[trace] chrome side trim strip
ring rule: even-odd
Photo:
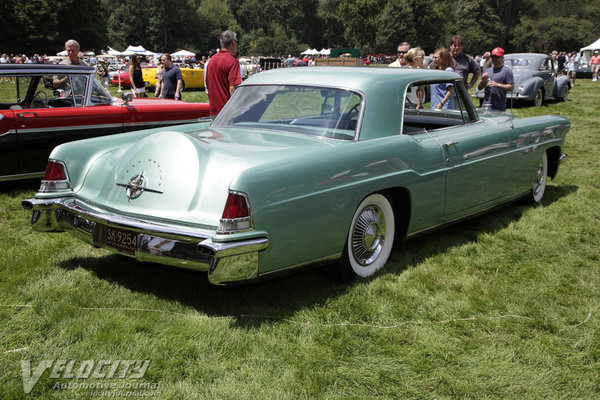
[[[52,127],[48,127],[31,129],[18,129],[18,134],[38,133],[42,131],[45,132],[56,132],[73,131],[77,131],[95,129],[122,128],[122,124],[99,124],[95,125],[69,126]]]
[[[129,122],[124,124],[125,127],[149,126],[161,126],[178,125],[192,123],[197,123],[199,119],[192,119],[190,120],[177,120],[159,121],[137,122]]]
[[[0,182],[6,181],[17,180],[36,178],[38,178],[43,177],[44,173],[44,171],[39,171],[41,172],[36,172],[20,174],[16,174],[0,176]]]

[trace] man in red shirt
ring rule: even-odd
[[[217,54],[213,56],[205,69],[207,90],[209,94],[210,112],[212,118],[216,117],[241,82],[241,72],[239,63],[236,57],[238,52],[238,40],[235,32],[226,29],[220,36],[221,49]]]
[[[597,49],[594,52],[594,56],[591,58],[590,63],[593,75],[593,79],[592,80],[593,82],[597,80],[599,71],[600,71],[600,55]]]

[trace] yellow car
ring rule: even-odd
[[[205,89],[204,80],[204,69],[180,68],[182,73],[183,85],[183,90],[190,89]],[[156,84],[156,80],[157,68],[143,68],[142,71],[144,83],[147,88],[155,88]]]

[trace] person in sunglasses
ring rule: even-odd
[[[407,61],[405,56],[408,51],[410,48],[410,44],[406,42],[403,42],[398,45],[397,50],[397,60],[388,65],[390,67],[408,67],[408,61]]]

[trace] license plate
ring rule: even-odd
[[[137,234],[130,231],[117,228],[107,227],[106,232],[106,246],[114,248],[126,252],[130,254],[134,254],[137,242]]]

